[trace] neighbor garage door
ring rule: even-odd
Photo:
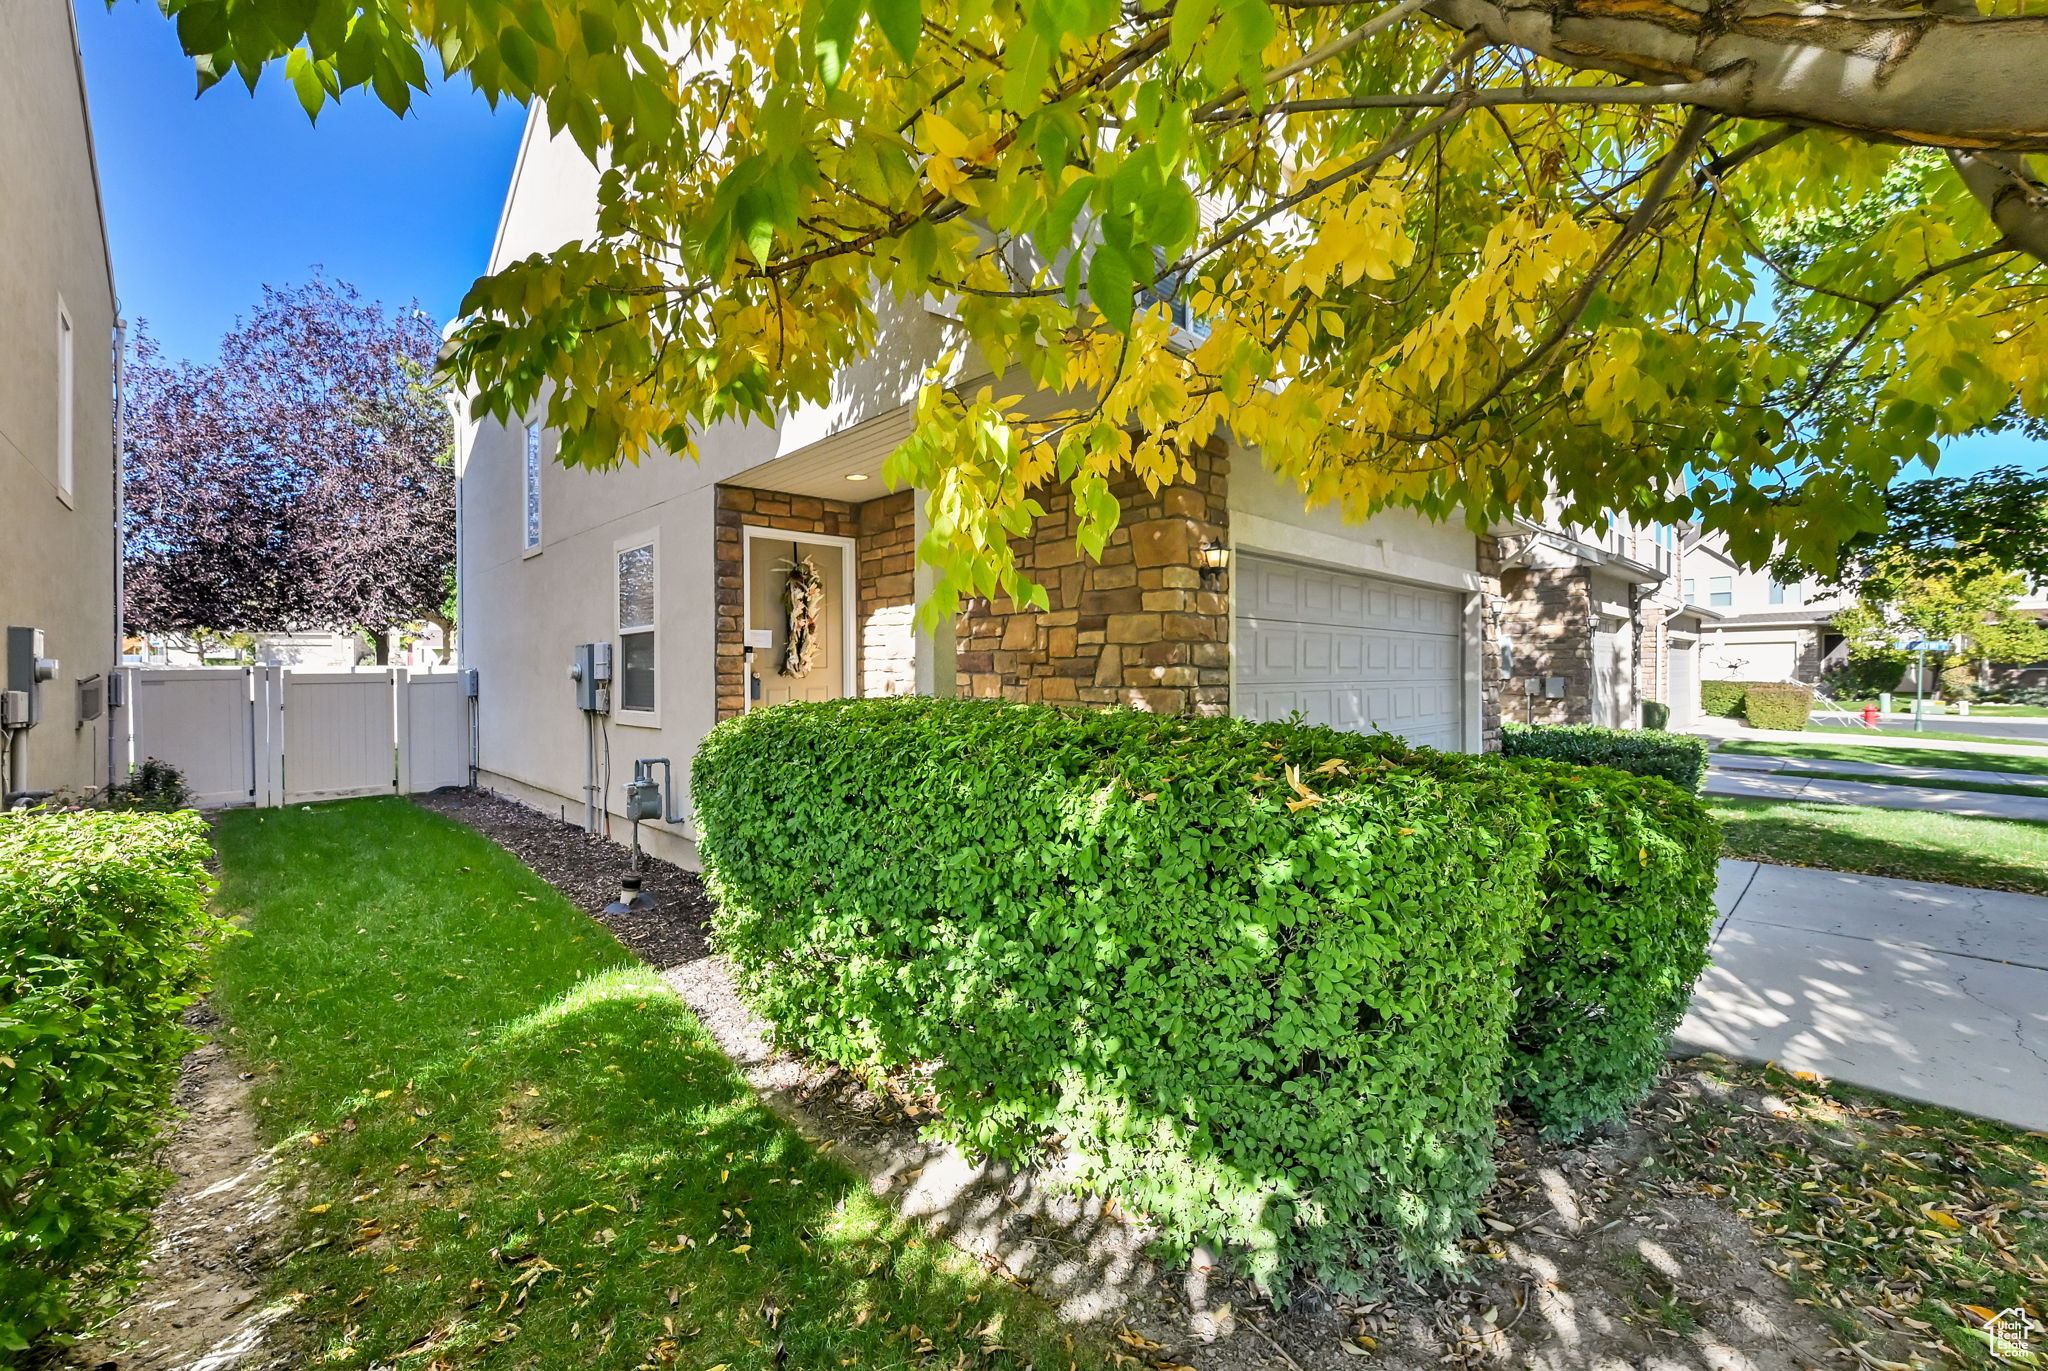
[[[1246,553],[1238,558],[1235,639],[1237,711],[1250,718],[1275,721],[1299,710],[1310,723],[1361,732],[1382,728],[1416,744],[1454,750],[1463,745],[1462,599],[1458,593],[1418,587],[1356,573],[1308,566]]]

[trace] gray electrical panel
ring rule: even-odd
[[[577,644],[569,674],[575,684],[577,709],[591,713],[609,713],[612,672],[612,645],[607,642]]]
[[[60,666],[55,660],[44,657],[44,637],[42,629],[16,626],[7,630],[7,668],[6,689],[26,695],[26,708],[20,721],[9,721],[16,726],[33,726],[41,721],[41,684],[54,678]]]

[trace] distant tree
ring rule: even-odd
[[[2026,584],[2048,584],[2048,473],[2003,465],[1966,478],[1933,478],[1895,485],[1885,493],[1886,521],[1882,528],[1844,541],[1839,563],[1829,569],[1795,557],[1782,557],[1772,565],[1776,579],[1844,590],[1882,602],[1899,598],[1910,587],[1934,578],[1962,576],[1974,580],[1992,571],[2014,574]]]
[[[1933,571],[1917,571],[1906,565],[1894,565],[1864,584],[1857,601],[1834,618],[1834,627],[1844,635],[1851,659],[1860,662],[1905,664],[1910,655],[1896,646],[1899,641],[1918,639],[1946,642],[1949,648],[1935,655],[1944,698],[1969,698],[1984,663],[2033,662],[2048,659],[2048,629],[2016,605],[2028,589],[2024,578],[1986,556],[1971,561],[1937,564]]]
[[[224,337],[216,364],[170,363],[144,331],[130,365],[125,454],[128,624],[143,632],[368,630],[382,647],[387,629],[441,612],[455,552],[450,416],[431,374],[441,339],[438,327],[414,308],[390,314],[343,283],[317,277],[304,285],[265,290],[260,306]]]

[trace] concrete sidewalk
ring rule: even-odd
[[[1704,794],[1740,798],[1850,805],[1901,810],[1935,812],[1968,817],[2023,820],[2048,822],[2048,798],[1999,794],[1944,788],[1934,784],[1902,785],[1809,778],[1794,771],[1774,771],[1727,765],[1738,759],[1713,756],[1702,790]],[[2023,783],[2024,777],[2001,777],[2002,783]]]
[[[1722,914],[1714,935],[1711,964],[1676,1035],[1677,1047],[1786,1066],[2033,1129],[2048,1130],[2048,898],[1758,863],[1723,861],[1716,902]]]

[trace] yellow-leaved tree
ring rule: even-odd
[[[159,0],[207,82],[280,65],[310,111],[356,87],[403,111],[432,59],[490,95],[534,102],[604,167],[597,237],[515,263],[472,288],[450,366],[488,414],[520,414],[544,394],[564,462],[598,466],[690,450],[707,425],[825,400],[835,374],[873,351],[892,302],[937,299],[953,333],[888,474],[927,491],[936,614],[967,592],[1038,598],[1008,557],[1048,485],[1072,487],[1085,550],[1098,551],[1114,525],[1113,475],[1173,482],[1190,447],[1226,429],[1313,501],[1486,521],[1552,510],[1583,524],[1613,513],[1704,522],[1752,562],[1784,548],[1825,566],[1837,539],[1881,526],[1883,487],[1941,439],[2048,413],[2040,307],[2048,279],[2048,195],[2033,160],[2048,143],[2048,0],[1995,0],[1989,5],[1690,0],[747,0]]]

